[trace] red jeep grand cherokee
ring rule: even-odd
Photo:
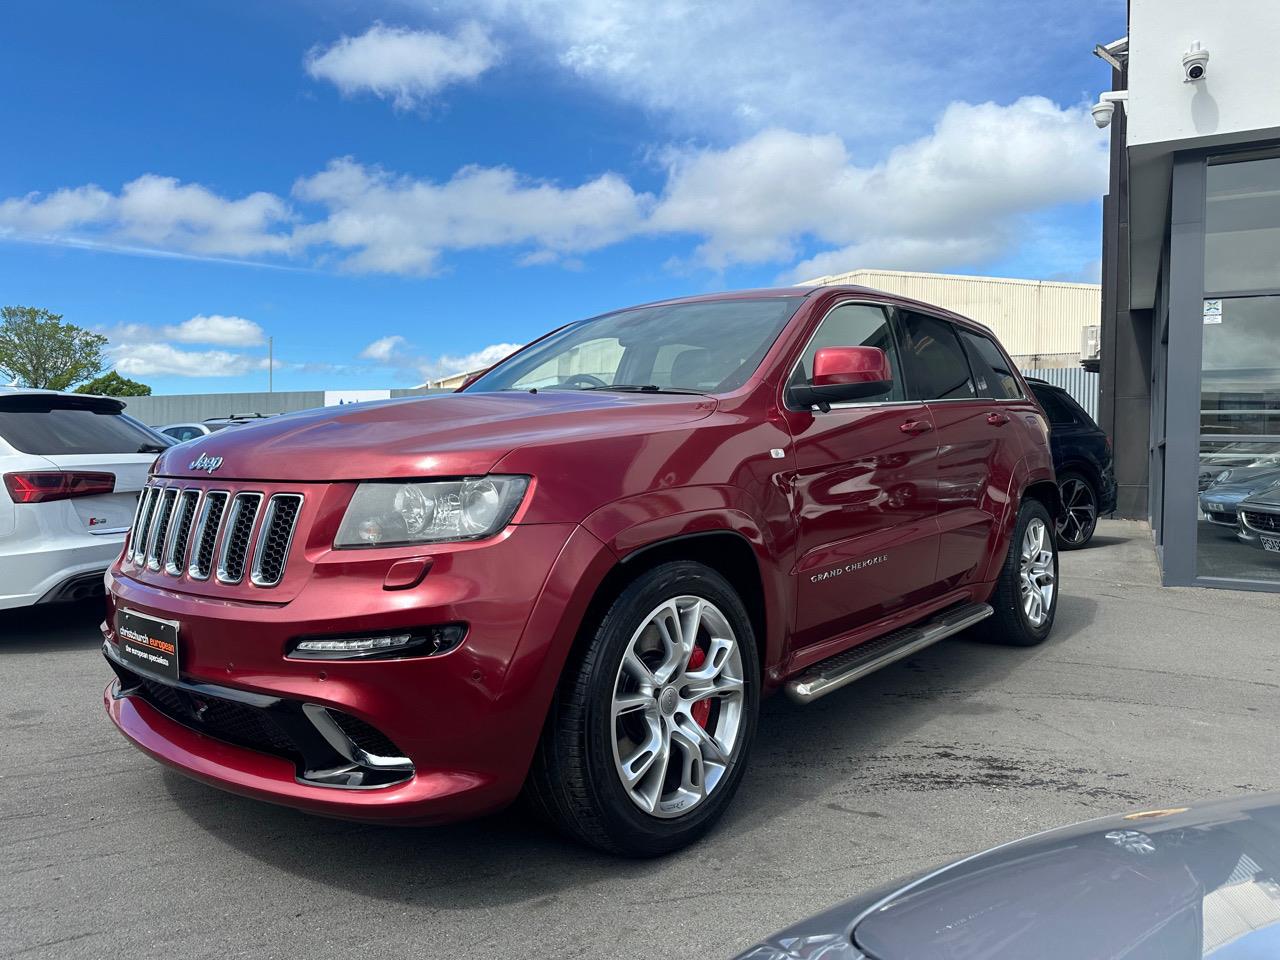
[[[693,841],[724,812],[742,778],[762,696],[779,688],[804,703],[977,622],[996,640],[1028,646],[1049,634],[1058,597],[1054,518],[1059,506],[1043,414],[1008,358],[986,329],[946,311],[858,287],[750,291],[656,303],[568,325],[525,347],[452,395],[387,401],[282,416],[175,447],[159,457],[122,556],[110,572],[104,653],[118,676],[104,695],[110,718],[140,749],[189,776],[240,794],[342,818],[427,824],[500,809],[523,792],[574,837],[614,852],[651,856]]]

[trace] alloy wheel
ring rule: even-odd
[[[1060,540],[1070,546],[1080,546],[1088,540],[1097,522],[1097,506],[1093,491],[1084,480],[1071,476],[1062,483],[1060,489],[1064,512],[1058,523],[1058,533]]]
[[[1056,587],[1055,552],[1053,540],[1045,523],[1038,517],[1033,517],[1027,525],[1022,542],[1020,558],[1020,588],[1024,614],[1032,627],[1039,628],[1047,621],[1053,609]]]
[[[645,813],[662,818],[682,816],[696,808],[717,788],[734,758],[743,724],[744,680],[742,657],[734,630],[721,610],[712,602],[689,594],[668,600],[649,613],[630,639],[616,677],[612,699],[611,720],[615,769],[630,800]]]

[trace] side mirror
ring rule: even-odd
[[[809,383],[793,386],[790,391],[793,401],[804,406],[817,406],[826,413],[832,403],[845,402],[885,393],[892,386],[892,375],[888,358],[884,350],[876,347],[824,347],[816,352],[813,364],[813,374]]]

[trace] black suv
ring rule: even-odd
[[[1059,548],[1066,550],[1082,548],[1092,539],[1099,516],[1113,512],[1116,506],[1116,488],[1113,469],[1112,445],[1108,436],[1066,390],[1040,379],[1027,377],[1026,381],[1048,417],[1051,429],[1050,443],[1054,465],[1065,510],[1058,520]]]

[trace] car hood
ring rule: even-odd
[[[507,453],[525,444],[596,435],[606,437],[629,431],[651,431],[708,417],[716,408],[715,400],[701,396],[549,391],[533,394],[522,392],[464,393],[355,404],[298,412],[193,439],[160,455],[156,469],[158,475],[270,481],[327,481],[426,476],[456,476],[484,474]]]
[[[1231,499],[1239,499],[1253,495],[1268,492],[1275,481],[1280,479],[1280,475],[1272,471],[1266,474],[1253,478],[1234,479],[1224,482],[1216,482],[1212,484],[1201,494],[1207,498],[1220,497]]]
[[[1280,955],[1280,793],[1249,798],[1107,818],[1056,830],[1000,847],[952,865],[881,896],[855,899],[770,938],[765,947],[774,953],[747,953],[754,960],[820,955],[806,950],[826,943],[832,948],[822,956],[884,960],[959,960],[963,958],[1041,958],[1045,960],[1078,960],[1083,957],[1199,959],[1221,949],[1218,958]]]
[[[1244,506],[1254,505],[1252,506],[1280,507],[1280,488],[1273,488],[1248,497],[1242,504]]]
[[[1230,468],[1231,476],[1222,484],[1227,485],[1243,484],[1256,486],[1265,481],[1273,481],[1280,478],[1280,471],[1274,465],[1263,467],[1240,467]]]

